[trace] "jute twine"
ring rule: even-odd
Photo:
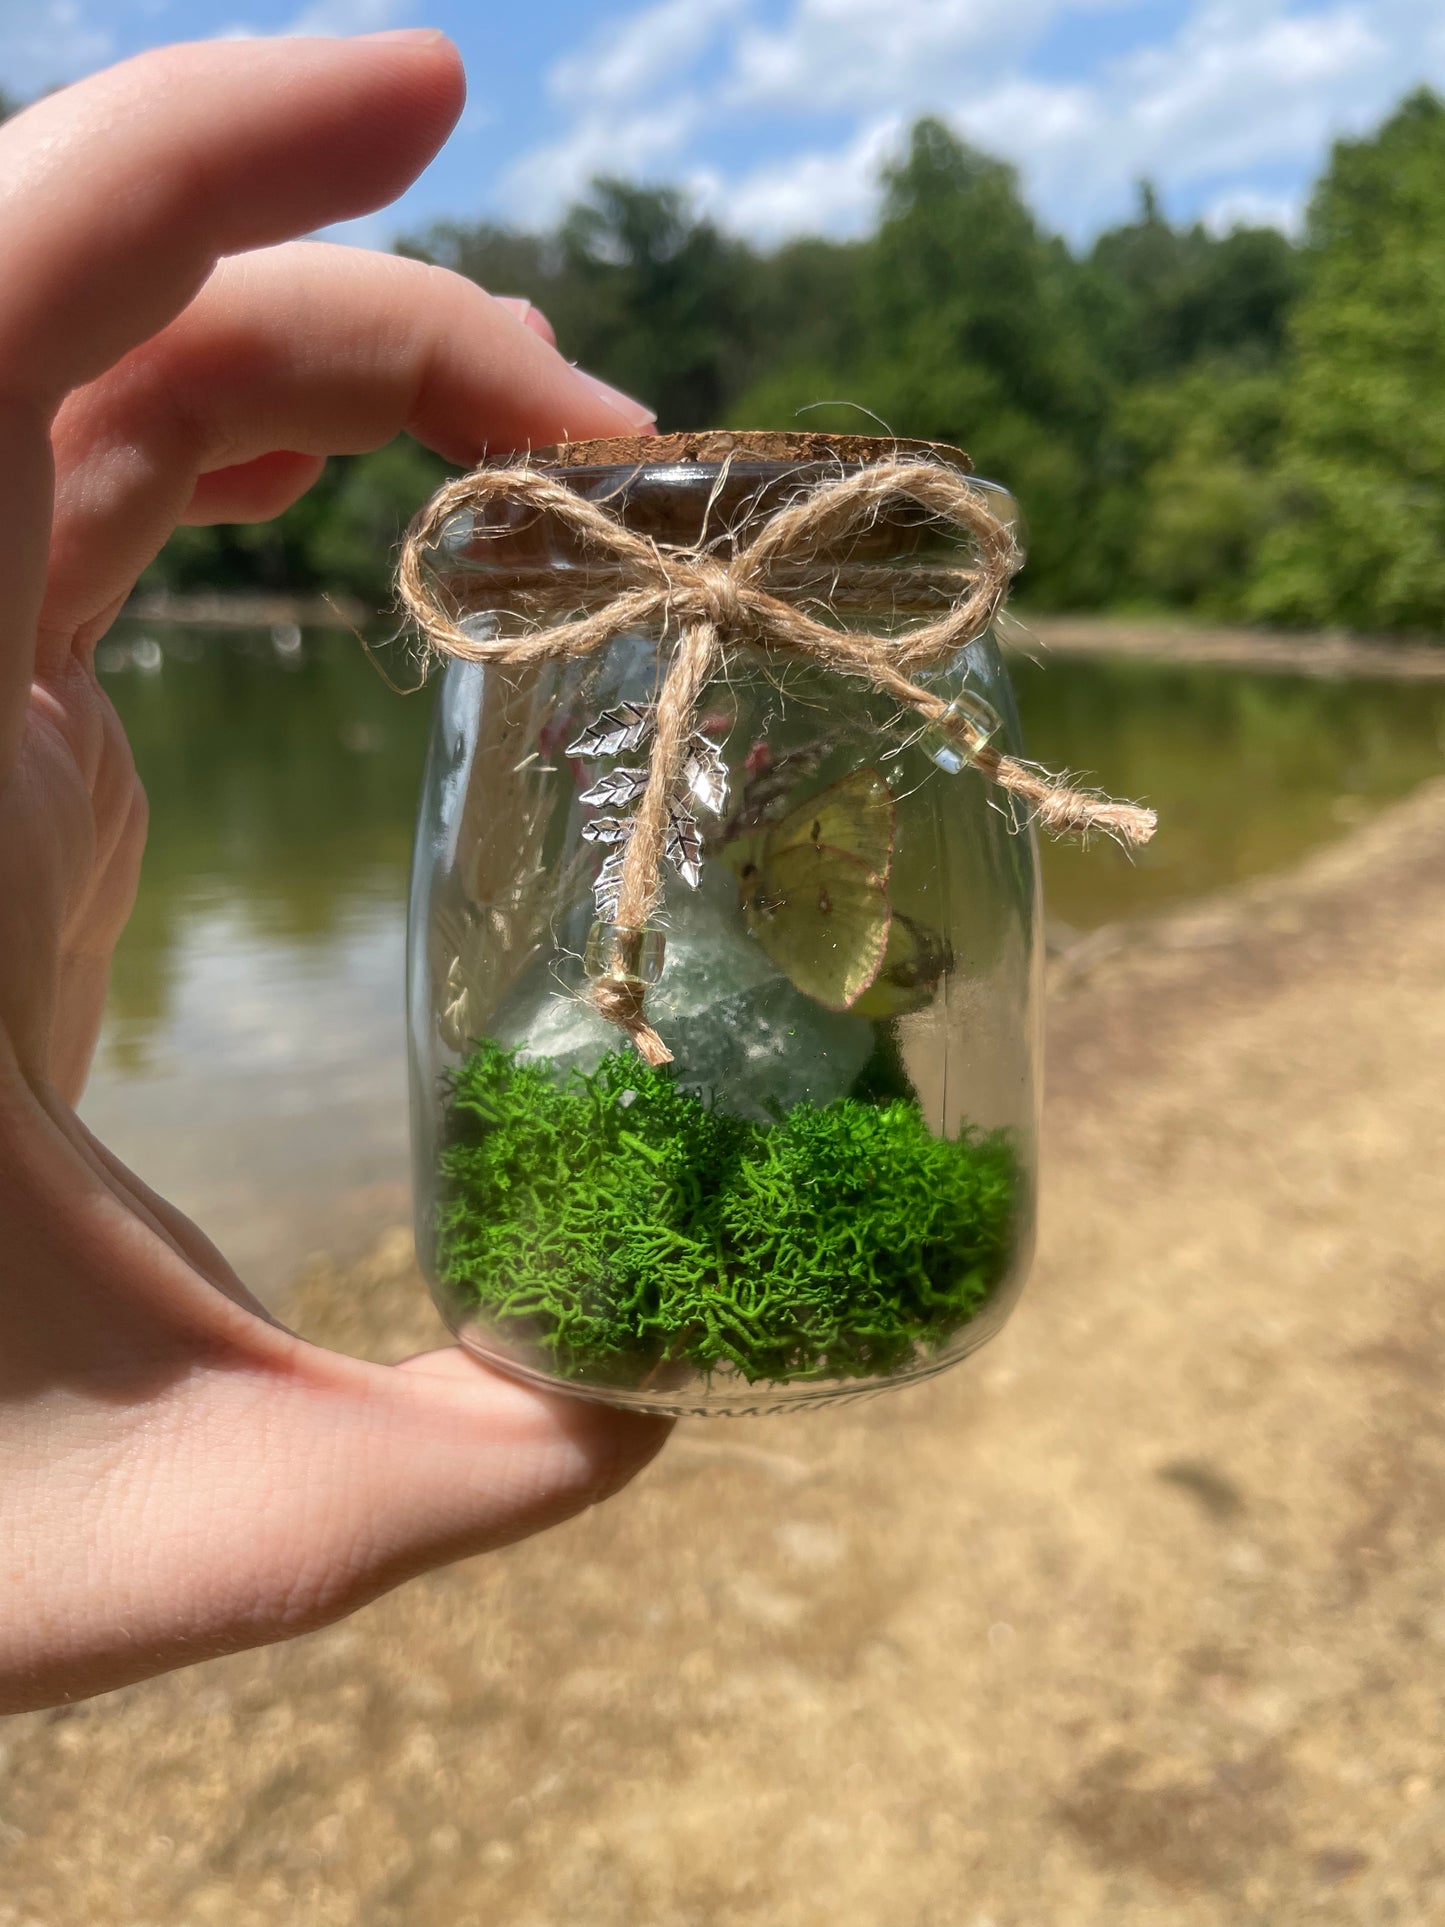
[[[736,648],[753,647],[773,656],[804,658],[867,683],[946,731],[968,761],[995,785],[1021,800],[1033,820],[1051,833],[1083,835],[1100,830],[1128,844],[1144,844],[1157,827],[1154,812],[1081,789],[995,749],[975,722],[911,678],[946,663],[997,617],[1022,558],[1013,534],[963,472],[938,459],[885,459],[801,491],[726,558],[660,543],[627,529],[619,518],[529,463],[482,468],[440,489],[407,532],[399,569],[399,594],[433,651],[482,664],[527,665],[594,654],[625,631],[651,628],[672,645],[658,692],[648,776],[625,851],[614,923],[620,940],[610,969],[591,986],[595,1008],[626,1033],[649,1064],[668,1063],[672,1055],[644,1015],[646,988],[633,972],[624,936],[644,930],[658,900],[671,800],[705,692]],[[561,576],[528,580],[526,633],[503,639],[480,639],[459,626],[463,612],[445,605],[429,559],[453,516],[526,509],[549,516],[599,562],[611,599],[591,614],[576,614],[576,590]],[[942,580],[953,596],[945,614],[890,637],[841,630],[777,592],[819,555],[865,534],[885,510],[910,502],[970,536],[975,560],[968,568],[888,571],[886,583],[905,607],[911,586],[935,596]]]

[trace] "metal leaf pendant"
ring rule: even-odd
[[[579,800],[584,806],[601,807],[625,807],[639,798],[646,786],[649,772],[644,768],[619,767],[605,774],[579,795]]]
[[[594,886],[594,899],[599,917],[609,922],[615,922],[617,912],[625,850],[620,848],[614,848],[603,862]]]
[[[694,810],[721,817],[728,803],[728,771],[721,747],[699,731],[691,733],[670,803],[664,848],[665,858],[688,888],[699,888],[703,867],[703,845]],[[617,813],[598,814],[582,824],[583,840],[608,848],[594,886],[594,897],[599,918],[615,921],[625,856],[637,821],[633,807],[645,792],[651,771],[645,767],[621,766],[599,775],[578,797],[583,806]],[[654,734],[655,708],[625,701],[597,718],[567,748],[566,755],[592,759],[634,752]]]
[[[617,755],[633,751],[650,737],[654,729],[655,711],[654,707],[625,702],[601,716],[566,748],[565,755],[587,758]]]
[[[624,844],[630,836],[634,825],[631,818],[608,815],[596,817],[583,824],[581,834],[585,841],[610,845]]]
[[[703,857],[702,844],[696,821],[682,804],[675,802],[669,806],[669,820],[665,846],[666,857],[682,880],[691,888],[696,889],[701,881]]]
[[[690,738],[681,773],[681,782],[699,806],[712,815],[721,816],[726,809],[728,794],[728,771],[719,746],[700,733],[694,733]]]

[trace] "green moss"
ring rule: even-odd
[[[678,1086],[670,1070],[651,1070],[629,1052],[611,1053],[590,1076],[557,1074],[484,1041],[450,1081],[438,1229],[439,1279],[465,1310],[477,1312],[507,1348],[528,1349],[559,1376],[603,1386],[639,1386],[667,1369],[735,1367],[749,1382],[882,1376],[933,1350],[974,1316],[1008,1268],[1019,1185],[1017,1162],[1003,1133],[934,1139],[913,1102],[845,1097],[821,1107],[801,1104],[770,1125],[729,1116]]]

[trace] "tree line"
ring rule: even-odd
[[[1222,233],[1171,222],[1147,185],[1132,219],[1076,250],[1039,224],[1010,166],[966,144],[938,120],[921,120],[884,178],[880,220],[864,240],[800,239],[766,252],[726,233],[674,190],[605,178],[547,234],[449,222],[398,244],[400,252],[448,266],[499,292],[527,295],[550,316],[565,354],[658,407],[661,427],[869,428],[957,443],[1020,499],[1030,539],[1021,599],[1032,608],[1180,610],[1208,619],[1435,632],[1445,623],[1445,102],[1424,90],[1409,97],[1372,136],[1335,145],[1298,242],[1267,226]],[[334,462],[311,494],[272,526],[181,531],[152,568],[149,587],[343,588],[385,607],[397,532],[445,470],[405,440],[366,457]]]

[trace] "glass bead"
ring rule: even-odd
[[[599,920],[591,924],[584,952],[584,970],[590,980],[605,978],[655,985],[662,976],[666,952],[666,938],[661,930],[630,928]]]
[[[946,711],[924,730],[921,740],[923,748],[937,767],[949,774],[957,774],[970,765],[976,750],[993,741],[1003,729],[1002,719],[992,705],[972,692],[961,691],[950,702]]]

